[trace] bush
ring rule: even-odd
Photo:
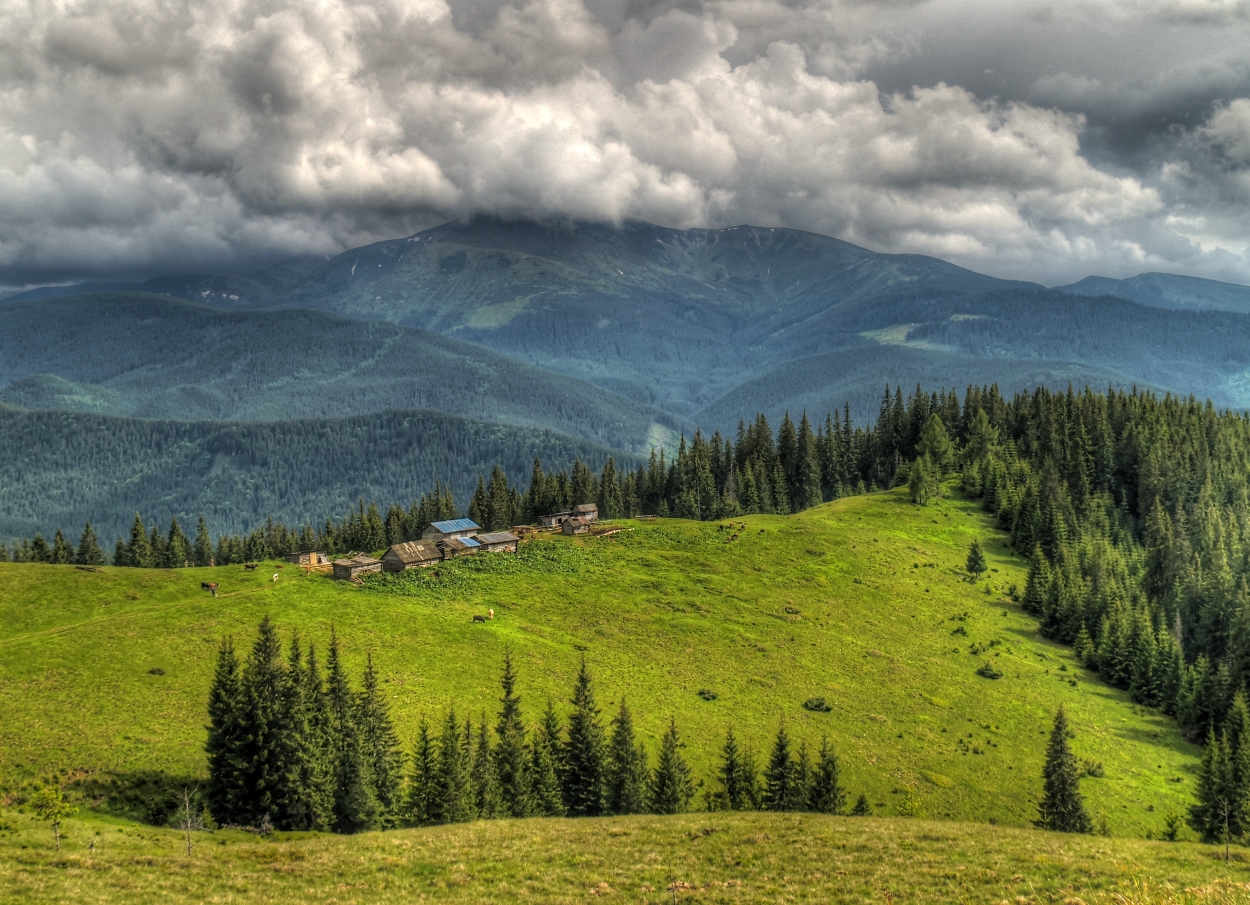
[[[696,694],[705,701],[713,701],[718,698],[718,694],[714,691],[707,689],[700,689]]]
[[[992,663],[987,662],[975,671],[978,675],[988,679],[996,680],[1002,678],[1003,673],[992,665]]]
[[[830,712],[832,708],[823,697],[814,697],[806,700],[803,704],[804,709],[814,712]]]

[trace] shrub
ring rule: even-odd
[[[823,697],[814,697],[806,700],[803,704],[804,709],[814,712],[830,712],[832,708]]]
[[[978,675],[988,679],[996,680],[1002,678],[1003,673],[994,667],[992,663],[987,662],[975,671]]]

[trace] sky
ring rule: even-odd
[[[1250,284],[1250,0],[1045,0],[1020,2],[871,0],[374,0],[6,0],[0,4],[0,286],[14,287],[99,277],[249,269],[298,253],[329,254],[471,215],[610,222],[636,218],[676,227],[788,226],[832,235],[878,251],[932,254],[985,273],[1058,285],[1092,274],[1123,277],[1146,271],[1168,271]]]

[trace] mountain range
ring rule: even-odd
[[[30,290],[0,302],[0,402],[23,410],[56,410],[168,422],[272,422],[369,418],[396,411],[436,412],[513,431],[553,430],[562,449],[616,450],[627,455],[673,444],[696,427],[733,433],[740,418],[807,411],[819,418],[847,403],[855,420],[873,419],[884,386],[960,387],[996,381],[1005,393],[1041,385],[1140,387],[1210,398],[1219,406],[1250,407],[1250,287],[1166,274],[1144,274],[1125,281],[1094,277],[1056,289],[986,276],[928,256],[879,254],[833,238],[795,230],[751,227],[679,230],[638,222],[614,225],[512,222],[486,218],[452,223],[330,257],[303,256],[248,274],[170,275],[136,284],[100,283]],[[265,514],[256,501],[238,509],[232,524],[244,525]],[[73,430],[97,429],[107,421],[75,421]],[[0,535],[18,525],[0,512]]]

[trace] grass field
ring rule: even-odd
[[[264,613],[322,647],[335,625],[355,674],[370,650],[384,678],[402,740],[409,742],[423,713],[436,720],[450,703],[464,715],[494,714],[500,658],[509,647],[518,659],[525,715],[534,721],[549,697],[564,702],[582,655],[593,669],[606,719],[625,694],[652,749],[671,714],[678,719],[696,775],[710,783],[720,742],[730,724],[763,756],[780,721],[814,747],[826,732],[837,747],[851,796],[866,792],[877,813],[1027,826],[1035,815],[1045,738],[1056,706],[1069,708],[1077,758],[1103,763],[1105,776],[1082,781],[1089,808],[1116,836],[1158,833],[1167,813],[1184,813],[1191,799],[1197,749],[1183,742],[1170,720],[1138,707],[1076,666],[1068,652],[1043,640],[1005,590],[1025,582],[1022,565],[972,502],[949,498],[919,509],[894,492],[845,499],[792,517],[748,517],[733,543],[714,525],[672,521],[630,522],[631,531],[600,539],[547,538],[526,543],[520,556],[491,555],[357,587],[275,565],[251,574],[238,567],[170,572],[3,564],[0,575],[0,795],[17,793],[32,782],[67,776],[96,806],[133,815],[145,787],[174,786],[202,775],[206,695],[219,639],[229,633],[246,646]],[[981,537],[993,570],[975,587],[960,572],[971,538]],[[810,697],[824,696],[833,711],[810,713],[801,704]],[[221,582],[217,600],[198,589],[203,578]],[[470,617],[492,606],[498,618],[475,626]],[[1004,675],[993,681],[976,673],[988,661]]]
[[[348,837],[277,835],[264,841],[235,831],[198,834],[190,857],[179,833],[104,820],[71,821],[59,855],[47,827],[21,815],[0,812],[0,883],[6,902],[71,902],[82,905],[142,902],[181,903],[298,902],[305,903],[581,903],[599,900],[648,903],[887,903],[902,902],[1148,905],[1250,903],[1250,867],[1244,850],[1234,848],[1227,864],[1221,850],[1193,844],[1070,836],[1033,831],[897,818],[831,818],[814,815],[720,814],[573,820],[494,821]]]

